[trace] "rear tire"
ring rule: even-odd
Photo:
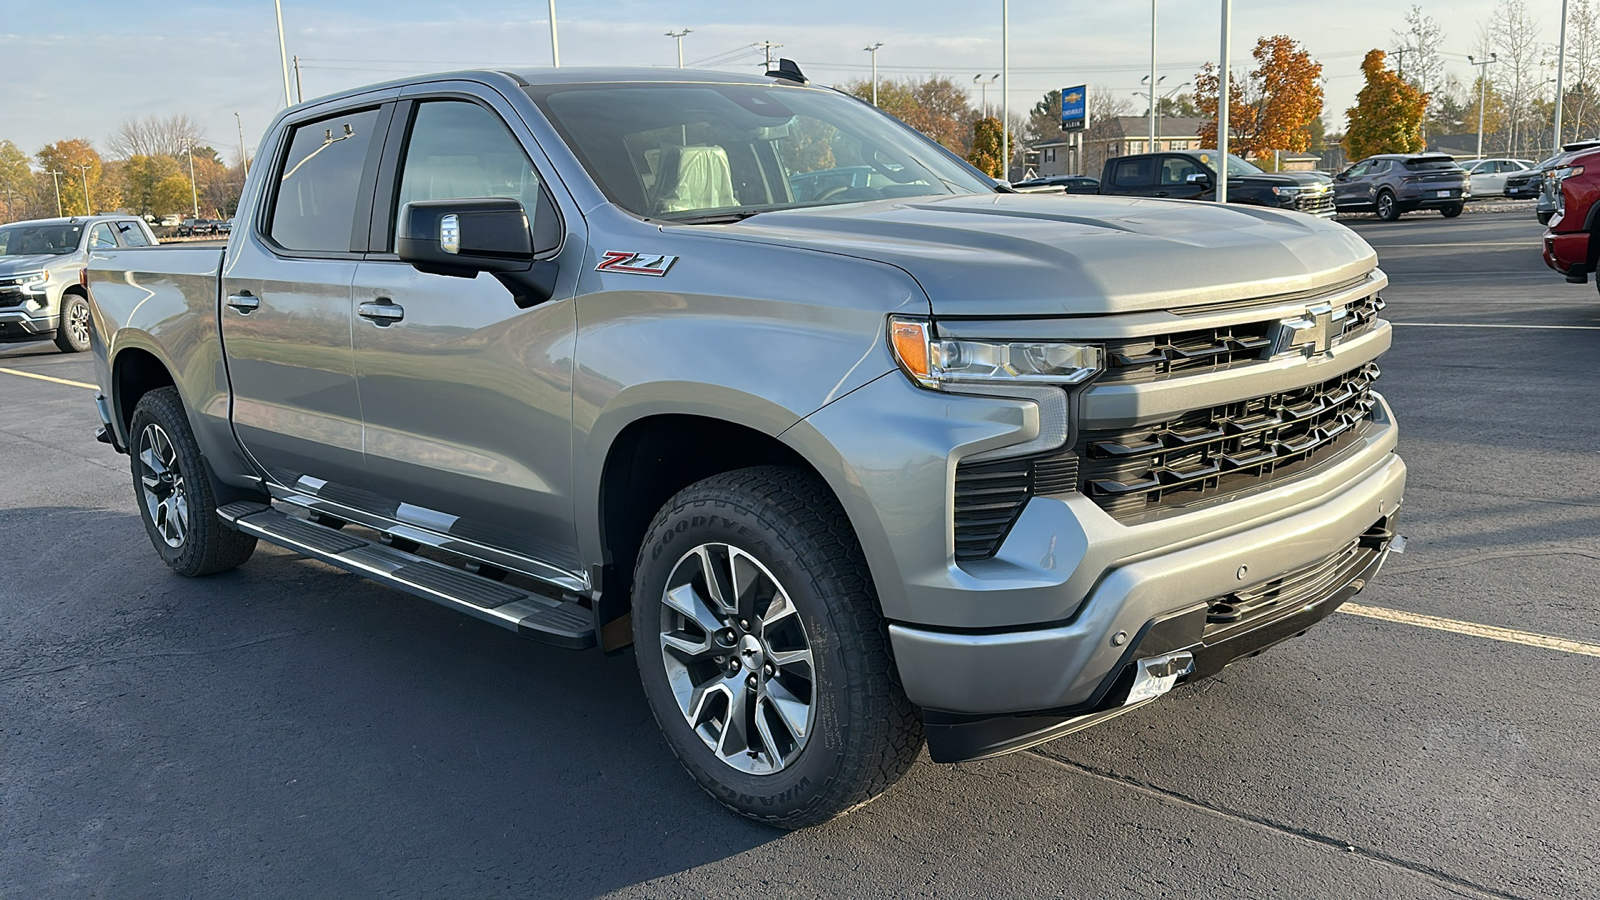
[[[180,575],[194,577],[230,570],[244,563],[255,552],[256,538],[226,527],[216,515],[217,506],[205,465],[176,388],[169,386],[146,393],[136,405],[129,429],[130,455],[136,502],[151,542],[167,566]]]
[[[1398,204],[1393,194],[1387,190],[1379,191],[1376,200],[1376,209],[1378,217],[1384,221],[1392,222],[1398,220],[1401,214]]]
[[[88,303],[82,295],[75,293],[64,293],[60,303],[60,312],[55,342],[58,349],[65,353],[84,352],[90,348],[90,337],[91,317]]]
[[[1448,206],[1442,207],[1440,211],[1444,218],[1454,218],[1460,216],[1464,210],[1464,203],[1459,203]]]
[[[707,793],[743,816],[784,829],[822,823],[870,800],[894,784],[912,765],[925,741],[920,718],[899,684],[872,580],[858,542],[836,500],[814,476],[789,467],[759,467],[733,471],[693,484],[670,499],[650,524],[635,570],[632,616],[635,650],[646,697],[673,753]]]

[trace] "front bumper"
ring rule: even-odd
[[[1588,232],[1564,233],[1558,234],[1552,231],[1544,235],[1542,256],[1547,266],[1576,283],[1584,283],[1587,279],[1590,237]]]
[[[59,316],[30,313],[25,308],[0,309],[0,342],[28,341],[46,339],[54,336],[58,329]]]

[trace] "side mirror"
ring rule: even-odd
[[[1333,176],[1333,181],[1338,182],[1343,182],[1348,181],[1349,175],[1349,170],[1345,170]]]
[[[1205,173],[1192,173],[1186,176],[1187,183],[1197,185],[1207,185],[1211,183],[1211,178],[1209,174]]]
[[[553,261],[536,259],[536,248],[523,204],[508,197],[417,201],[406,204],[401,213],[396,238],[396,250],[399,258],[425,273],[474,279],[480,271],[493,274],[507,287],[520,307],[526,308],[548,300],[554,293],[557,266]]]

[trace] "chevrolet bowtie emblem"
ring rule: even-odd
[[[1318,304],[1308,308],[1302,317],[1281,321],[1277,327],[1273,348],[1273,357],[1298,350],[1308,356],[1315,356],[1329,352],[1333,341],[1343,335],[1347,319],[1347,310],[1342,307],[1336,310],[1330,304]]]

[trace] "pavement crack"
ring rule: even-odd
[[[1389,568],[1386,573],[1391,576],[1467,566],[1498,559],[1529,558],[1548,556],[1576,556],[1600,561],[1600,553],[1586,548],[1559,546],[1558,547],[1536,548],[1490,552],[1473,552],[1440,561],[1413,565]]]
[[[1251,813],[1220,806],[1186,794],[1092,766],[1051,756],[1035,749],[1026,751],[1033,756],[1092,777],[1135,790],[1162,800],[1235,821],[1242,824],[1276,833],[1353,855],[1435,881],[1447,889],[1470,892],[1471,896],[1495,898],[1499,900],[1532,900],[1525,897],[1482,885],[1418,862],[1389,854],[1373,848],[1357,846],[1346,841]]]
[[[287,638],[307,635],[307,631],[298,630],[270,634],[247,640],[214,647],[186,650],[172,650],[86,660],[45,668],[8,673],[0,676],[0,684],[13,681],[53,674],[78,668],[95,667],[119,663],[160,658],[199,656],[227,652]]]

